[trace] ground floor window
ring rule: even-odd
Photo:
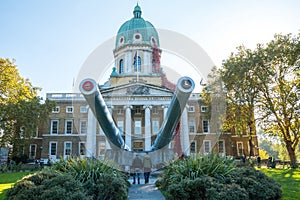
[[[79,153],[80,157],[85,157],[86,153],[85,142],[79,142]]]
[[[142,141],[133,141],[133,151],[138,152],[145,150],[144,149],[144,142]]]
[[[99,158],[104,158],[105,157],[106,147],[106,142],[105,141],[101,141],[100,143],[99,141]]]
[[[218,143],[218,153],[222,155],[225,155],[225,141],[223,140],[219,140]]]
[[[205,154],[209,154],[211,151],[211,141],[209,140],[204,140],[203,143],[203,153]]]
[[[243,142],[237,142],[237,152],[238,156],[242,156],[244,154],[243,151],[244,151],[243,148]]]
[[[49,145],[49,155],[52,159],[56,159],[57,153],[57,142],[50,142]]]
[[[191,145],[190,146],[190,153],[194,154],[195,153],[197,152],[197,148],[196,141],[192,141]]]
[[[65,159],[71,157],[72,153],[72,142],[64,142],[64,157]]]
[[[35,159],[36,157],[36,153],[37,145],[35,144],[30,144],[29,151],[29,159]]]

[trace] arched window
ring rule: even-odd
[[[119,62],[119,74],[125,73],[124,72],[124,62],[122,58]]]
[[[140,56],[137,56],[137,58],[138,59],[134,60],[134,72],[141,72],[141,60]]]

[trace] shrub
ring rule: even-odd
[[[167,199],[211,199],[215,200],[222,199],[249,199],[254,200],[258,199],[275,200],[280,199],[282,195],[282,191],[279,184],[265,175],[265,174],[250,167],[246,167],[236,168],[233,160],[230,160],[213,155],[209,155],[202,158],[199,155],[192,158],[186,158],[182,160],[176,160],[171,164],[165,167],[163,175],[159,179],[156,184],[160,189],[165,191],[164,193]]]
[[[157,185],[162,189],[167,185],[171,184],[175,184],[183,179],[193,179],[204,176],[208,176],[223,179],[231,173],[235,169],[236,165],[234,161],[225,157],[221,157],[216,154],[210,154],[202,157],[198,154],[194,155],[196,156],[191,157],[187,157],[183,159],[176,159],[170,164],[165,167],[163,171],[164,171],[163,176],[157,181]]]
[[[247,194],[245,190],[238,185],[234,184],[227,185],[220,182],[215,178],[207,176],[203,176],[192,180],[188,179],[184,179],[176,184],[171,185],[168,189],[166,196],[167,199],[188,199],[193,199],[202,200],[206,199],[213,200],[224,200],[241,199],[245,200],[249,199]]]
[[[79,181],[77,181],[72,177],[68,175],[62,175],[54,172],[46,171],[41,171],[23,178],[23,179],[15,184],[14,187],[7,191],[6,200],[32,200],[51,199],[56,200],[64,198],[69,200],[82,199],[91,199],[84,191],[84,189]]]
[[[262,199],[269,200],[280,199],[282,196],[282,190],[280,185],[272,179],[265,175],[264,173],[254,169],[255,168],[247,167],[243,167],[235,170],[231,175],[232,176],[230,180],[228,180],[239,185],[246,190],[249,194],[249,198],[252,199]]]
[[[85,159],[81,160],[71,159],[66,160],[61,160],[53,164],[52,168],[59,171],[63,173],[72,175],[75,179],[81,182],[89,195],[93,195],[93,200],[104,199],[102,200],[111,199],[127,199],[128,191],[130,184],[127,180],[128,176],[124,174],[114,166],[112,162],[106,160],[102,161]]]

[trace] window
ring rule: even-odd
[[[58,120],[51,120],[51,123],[50,134],[58,134],[59,122]]]
[[[152,111],[153,114],[158,114],[158,107],[157,106],[153,106]]]
[[[203,127],[203,131],[204,133],[208,133],[209,131],[209,121],[205,120],[203,120],[203,125],[202,123]]]
[[[140,56],[135,57],[137,56],[135,56],[134,63],[134,72],[141,72],[141,60]]]
[[[87,113],[87,106],[80,106],[80,113]]]
[[[73,120],[66,120],[65,123],[65,134],[72,134],[73,132]]]
[[[49,147],[49,154],[51,157],[55,157],[56,160],[57,148],[57,142],[50,142]]]
[[[70,157],[72,153],[72,143],[70,142],[64,142],[64,157],[65,159]]]
[[[135,123],[135,134],[141,134],[141,120],[136,120]]]
[[[203,153],[206,154],[210,153],[211,151],[211,141],[209,140],[204,140],[203,143]]]
[[[243,151],[244,153],[243,146],[243,142],[237,142],[237,152],[238,156],[242,156],[244,154]]]
[[[120,74],[124,73],[124,61],[122,58],[119,62],[119,72]]]
[[[133,151],[136,152],[140,152],[144,150],[144,142],[139,140],[135,140],[137,141],[133,141]]]
[[[118,106],[117,109],[117,114],[124,114],[124,108],[122,106]]]
[[[206,106],[201,106],[201,112],[207,112],[208,111],[208,107]]]
[[[118,120],[117,123],[118,128],[123,132],[124,132],[124,121],[122,120]]]
[[[188,112],[195,112],[195,107],[193,106],[189,106],[188,108]]]
[[[157,134],[159,130],[159,120],[152,120],[152,130],[153,134]]]
[[[72,106],[66,106],[66,113],[73,113],[74,109],[74,107]]]
[[[225,141],[223,140],[219,140],[218,143],[218,153],[224,155],[225,155]]]
[[[190,153],[196,153],[197,152],[196,141],[193,141],[190,146]]]
[[[100,142],[99,143],[99,156],[100,158],[104,158],[105,156],[106,147],[106,143],[102,141]]]
[[[134,41],[141,41],[142,39],[142,35],[138,33],[137,33],[135,34],[134,35]]]
[[[135,114],[141,114],[141,106],[135,106]]]
[[[30,144],[29,151],[29,159],[35,159],[36,157],[36,153],[37,145],[35,144]]]
[[[87,121],[85,120],[81,120],[80,123],[80,134],[87,134]]]
[[[60,106],[56,106],[56,107],[52,109],[52,113],[59,113],[60,111]]]
[[[119,42],[120,45],[124,43],[124,37],[120,37]]]
[[[195,121],[189,121],[189,132],[191,133],[195,133],[196,132],[195,129]]]
[[[84,142],[79,142],[79,155],[81,156],[85,156],[86,155],[86,151],[85,144]]]

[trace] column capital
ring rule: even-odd
[[[143,108],[146,109],[147,108],[152,109],[152,105],[144,105]]]
[[[162,105],[162,108],[168,108],[170,106],[168,105]]]
[[[112,105],[108,105],[106,106],[110,109],[114,109],[114,106]]]
[[[128,109],[126,108],[132,109],[134,107],[131,105],[124,105],[124,109]]]

